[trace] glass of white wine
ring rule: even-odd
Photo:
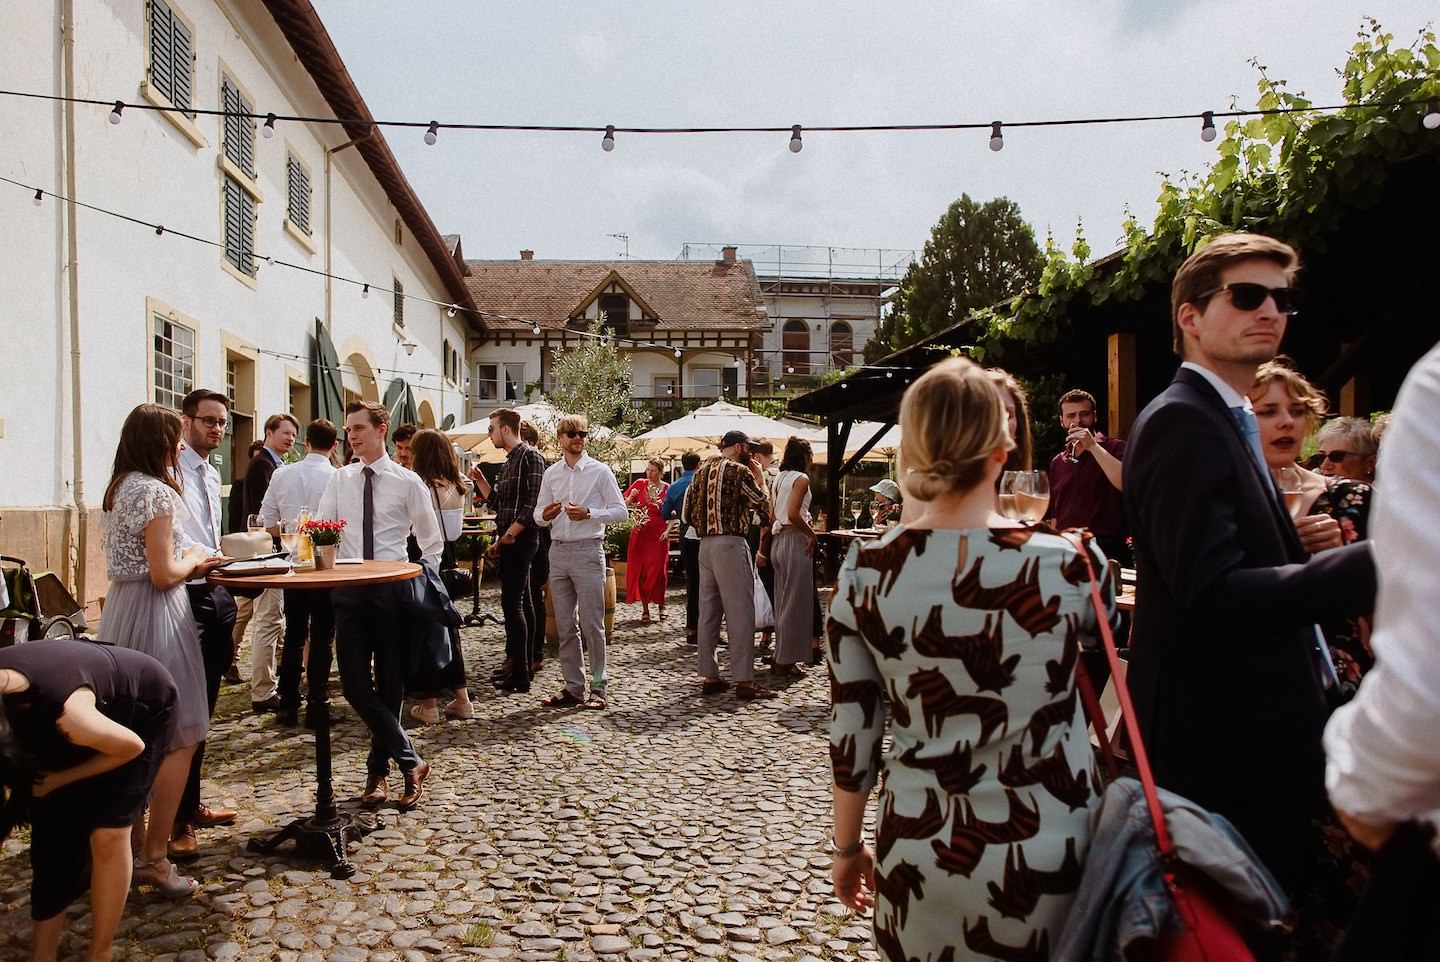
[[[1039,522],[1045,518],[1050,498],[1048,476],[1044,471],[1034,470],[1018,472],[1014,482],[1014,494],[1016,511],[1021,519],[1033,522]]]
[[[247,514],[247,531],[253,533],[265,531],[265,525],[262,523],[260,514]]]
[[[1277,485],[1284,498],[1286,507],[1292,518],[1298,518],[1303,507],[1303,479],[1298,469],[1293,466],[1285,466],[1272,471]]]
[[[300,534],[300,523],[296,521],[282,522],[279,536],[283,550],[287,552],[292,563],[298,559],[298,545]]]
[[[1017,477],[1022,472],[1007,470],[1001,476],[998,495],[998,510],[1001,515],[1010,520],[1020,520],[1021,516],[1018,512],[1016,505],[1015,484]]]
[[[852,519],[852,530],[858,527],[858,522],[863,510],[862,500],[856,499],[850,502],[850,512]]]

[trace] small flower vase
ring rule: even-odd
[[[334,568],[337,549],[338,545],[314,545],[313,549],[314,557],[314,566],[316,570],[328,570]]]

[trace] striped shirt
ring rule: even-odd
[[[746,536],[750,527],[751,511],[756,508],[767,509],[768,496],[764,488],[757,483],[748,468],[720,454],[708,460],[699,467],[690,482],[681,513],[682,520],[694,527],[700,536],[717,535]]]

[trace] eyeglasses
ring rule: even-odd
[[[217,427],[224,429],[228,424],[228,420],[224,418],[210,417],[193,417],[192,420],[197,421],[210,430]]]
[[[587,431],[564,431],[563,434],[569,438],[579,438],[583,439],[589,436]]]
[[[1327,460],[1332,463],[1339,463],[1352,456],[1357,457],[1361,455],[1357,452],[1346,451],[1337,449],[1329,452],[1317,452],[1317,457],[1322,461]]]
[[[1245,282],[1237,282],[1222,285],[1196,296],[1195,302],[1204,301],[1218,293],[1229,292],[1232,305],[1238,310],[1249,311],[1259,309],[1265,302],[1267,298],[1273,298],[1277,310],[1284,314],[1291,315],[1297,314],[1304,300],[1304,293],[1301,289],[1293,287],[1270,288],[1260,284]]]

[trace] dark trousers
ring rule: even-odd
[[[384,584],[360,588],[336,588],[332,593],[335,621],[336,655],[344,696],[371,732],[371,746],[367,762],[368,775],[387,775],[392,759],[403,772],[414,767],[421,761],[399,719],[405,691],[405,670],[409,635],[403,610],[402,585]]]
[[[544,586],[549,577],[549,550],[551,539],[551,533],[549,528],[538,530],[535,555],[531,563],[528,589],[534,616],[529,623],[530,635],[530,659],[532,663],[543,660],[545,641],[545,611]]]
[[[699,553],[700,541],[682,537],[678,542],[686,581],[686,630],[687,640],[694,642],[699,620],[699,586],[700,576]]]
[[[213,716],[223,675],[233,661],[234,649],[232,634],[236,618],[236,605],[227,589],[205,585],[186,585],[191,611],[197,625],[204,668],[207,699],[210,712]],[[202,741],[196,748],[187,782],[177,810],[176,826],[193,824],[201,804],[200,783],[206,744]]]
[[[297,710],[301,702],[300,681],[304,659],[304,650],[307,637],[309,641],[308,682],[307,701],[313,705],[323,704],[327,698],[327,685],[332,663],[332,643],[335,621],[331,592],[327,590],[286,590],[283,595],[285,628],[279,675],[279,695],[282,709]]]
[[[502,608],[506,637],[506,655],[512,664],[511,684],[520,689],[528,691],[530,680],[530,628],[535,616],[532,596],[529,589],[531,566],[539,543],[535,530],[527,528],[511,545],[499,544],[497,567],[500,575]]]

